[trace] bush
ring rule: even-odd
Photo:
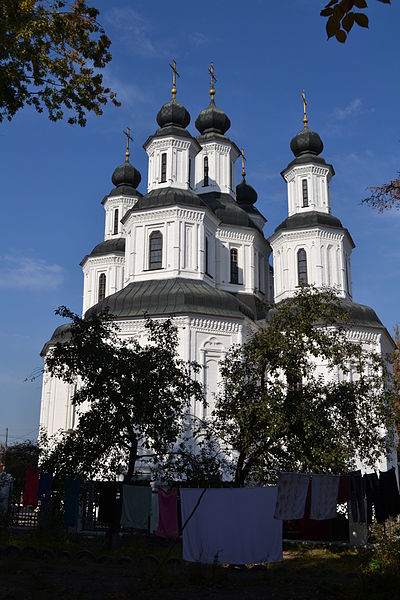
[[[372,541],[374,545],[373,552],[364,570],[367,573],[377,573],[377,572],[400,576],[400,522],[394,519],[389,519],[383,524],[374,524],[371,529]]]

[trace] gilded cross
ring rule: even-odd
[[[127,130],[123,132],[127,139],[127,144],[125,156],[126,156],[126,162],[129,162],[130,151],[129,150],[129,141],[132,141],[133,143],[133,139],[131,135],[130,136],[131,131],[129,127],[127,127]]]
[[[306,111],[307,103],[306,99],[305,90],[303,90],[302,93],[303,107],[304,115],[303,119],[304,127],[307,128],[308,118],[307,120]]]
[[[217,80],[214,74],[214,67],[213,62],[211,62],[208,71],[209,72],[211,79],[211,83],[210,94],[213,100],[214,94],[215,96],[214,82],[215,84]]]
[[[180,76],[176,68],[176,61],[177,60],[173,59],[173,64],[170,63],[169,65],[173,71],[173,86],[171,90],[173,100],[174,99],[175,99],[177,91],[176,88],[176,76],[180,77]]]
[[[241,158],[242,156],[242,176],[244,179],[246,175],[245,168],[245,161],[247,160],[244,153],[244,147],[242,147]]]

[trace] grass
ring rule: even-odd
[[[363,599],[400,599],[400,579],[377,573],[368,573],[366,567],[371,558],[366,552],[354,549],[313,547],[302,545],[285,547],[283,562],[264,565],[243,567],[190,564],[181,560],[182,551],[180,542],[170,543],[148,535],[122,536],[116,548],[109,550],[103,537],[67,535],[62,529],[53,533],[9,531],[0,535],[0,598],[21,599],[41,599],[87,598],[124,600],[131,598],[140,599],[155,598],[161,594],[163,600],[212,598],[225,599],[294,599],[298,600]]]

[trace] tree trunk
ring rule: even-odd
[[[243,473],[243,469],[246,456],[246,453],[242,450],[239,455],[236,467],[235,474],[235,485],[239,487],[243,487],[244,483]]]
[[[136,460],[137,459],[138,443],[136,438],[135,437],[131,443],[130,452],[129,450],[128,468],[124,478],[124,483],[129,483],[131,480],[134,472]]]

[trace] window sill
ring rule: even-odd
[[[143,272],[147,272],[158,271],[163,270],[166,268],[162,267],[158,267],[160,268],[144,269]]]
[[[243,284],[242,282],[238,283],[240,282],[234,282],[230,281],[229,284],[233,285],[237,285],[242,286]]]
[[[211,275],[207,272],[205,272],[205,275],[212,279],[213,279],[213,276]]]

